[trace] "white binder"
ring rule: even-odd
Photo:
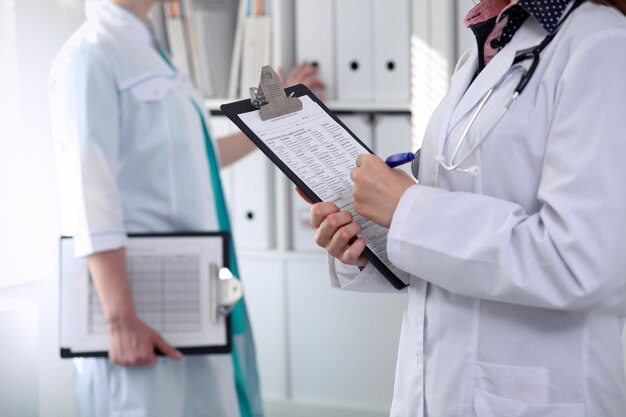
[[[373,36],[374,54],[373,59],[374,89],[374,98],[376,102],[383,101],[406,102],[410,101],[410,25],[409,0],[372,0]]]
[[[374,98],[372,65],[373,59],[372,36],[372,0],[336,0],[336,14],[335,18],[336,38],[337,100],[346,101],[358,101],[365,102],[370,101]]]
[[[220,170],[220,174],[229,212],[234,240],[238,248],[247,249],[270,249],[273,244],[273,226],[274,222],[272,206],[273,174],[271,165],[260,152],[254,152],[231,165]],[[211,120],[212,134],[217,138],[239,132],[238,128],[225,116],[212,116]]]
[[[398,153],[415,151],[411,146],[411,115],[382,115],[377,117],[374,125],[375,147],[375,151],[377,155],[384,159],[393,154]],[[411,175],[411,164],[405,164],[399,168]]]
[[[294,250],[303,251],[309,251],[322,250],[315,243],[314,239],[315,233],[311,228],[309,223],[310,213],[310,205],[305,201],[294,191],[291,196],[292,200],[291,208],[292,210],[292,245]],[[348,114],[338,116],[354,134],[367,146],[373,150],[373,126],[371,122],[369,114]]]
[[[234,167],[236,164],[231,165],[220,169],[220,176],[230,218],[232,219],[234,215],[233,211],[234,201]],[[226,116],[212,116],[209,120],[211,128],[211,135],[216,138],[220,138],[239,132],[239,130]]]
[[[371,118],[371,114],[351,114],[339,115],[340,120],[343,121],[350,130],[367,146],[375,152],[374,145],[374,132]]]
[[[232,192],[233,202],[230,210],[232,214],[231,220],[235,244],[242,249],[270,249],[273,245],[273,229],[274,222],[272,206],[273,198],[273,170],[269,161],[259,152],[253,152],[234,164],[232,171]]]
[[[335,74],[334,51],[335,43],[333,16],[334,0],[296,0],[295,8],[296,18],[296,58],[298,62],[305,60],[319,67],[319,78],[325,83],[326,87],[323,94],[329,100],[335,99]]]

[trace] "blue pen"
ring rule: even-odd
[[[388,166],[392,168],[402,165],[406,163],[411,162],[415,159],[415,153],[397,153],[399,154],[394,154],[388,157],[385,161]]]

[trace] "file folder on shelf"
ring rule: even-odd
[[[410,67],[409,63],[410,51],[410,27],[409,0],[372,0],[373,41],[374,51],[373,57],[374,95],[376,101],[410,102]]]
[[[377,154],[383,159],[393,154],[404,152],[411,149],[411,115],[380,115],[376,117],[374,125],[375,149]],[[411,164],[406,164],[398,167],[412,176],[411,168]]]
[[[274,243],[273,188],[274,184],[273,169],[270,162],[259,153],[253,153],[236,162],[219,170],[230,216],[234,240],[237,246],[242,249],[271,249]],[[211,120],[212,132],[216,137],[224,137],[240,131],[226,116],[212,116]]]
[[[296,0],[295,8],[296,16],[296,58],[298,62],[306,61],[319,67],[318,76],[325,84],[324,96],[329,100],[335,99],[335,68],[334,57],[335,43],[333,14],[334,0]]]
[[[231,209],[234,240],[237,246],[242,249],[271,249],[274,243],[273,189],[274,182],[273,169],[270,162],[260,152],[254,152],[236,163],[232,169],[232,187],[233,205]]]
[[[337,79],[337,100],[344,101],[370,101],[374,99],[372,66],[373,60],[373,50],[371,45],[372,33],[372,0],[336,0],[335,28],[336,32],[336,57]]]

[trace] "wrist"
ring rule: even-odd
[[[110,328],[117,328],[136,320],[138,318],[134,308],[120,308],[118,309],[113,309],[105,313],[105,319]]]

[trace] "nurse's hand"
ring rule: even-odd
[[[285,79],[283,71],[279,69],[279,75],[285,87],[293,86],[299,84],[303,84],[310,89],[321,89],[325,88],[325,85],[317,76],[319,69],[316,65],[312,65],[305,61],[303,61],[293,68],[287,77]]]
[[[311,208],[311,226],[316,232],[315,240],[317,245],[325,249],[329,254],[345,264],[363,267],[367,264],[367,260],[363,255],[366,243],[364,238],[357,238],[354,242],[349,243],[361,230],[361,226],[355,221],[353,221],[352,215],[346,211],[342,211],[333,203],[324,202],[315,204]]]
[[[157,356],[154,349],[175,360],[182,360],[182,354],[168,343],[156,332],[135,316],[112,321],[109,322],[109,357],[113,362],[121,365],[136,366],[154,365],[157,361]]]
[[[353,189],[354,205],[356,212],[370,220],[384,227],[390,227],[391,221],[399,201],[406,190],[411,186],[415,184],[415,180],[402,170],[390,168],[385,162],[375,155],[360,155],[356,162],[357,167],[351,172],[351,177],[354,183]]]

